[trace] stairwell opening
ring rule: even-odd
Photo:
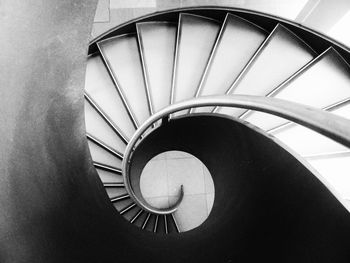
[[[180,206],[174,215],[179,226],[183,232],[193,229],[199,226],[208,218],[213,206],[215,195],[214,183],[211,175],[207,167],[196,157],[188,153],[181,151],[167,151],[157,155],[148,161],[142,172],[140,179],[140,186],[142,195],[147,202],[154,207],[159,208],[167,208],[171,206],[176,202],[181,184],[184,188],[184,197]]]

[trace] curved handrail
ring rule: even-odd
[[[131,198],[141,207],[149,212],[159,214],[169,214],[174,212],[180,204],[184,194],[182,186],[180,192],[180,197],[174,206],[166,209],[157,209],[142,201],[135,195],[131,185],[129,171],[129,160],[136,144],[147,130],[156,122],[171,114],[185,109],[201,107],[214,106],[236,107],[264,112],[287,119],[311,129],[350,148],[350,120],[340,117],[328,112],[319,109],[296,103],[275,98],[245,95],[224,95],[222,96],[206,96],[188,100],[173,104],[156,113],[150,117],[137,129],[126,148],[122,164],[122,171],[126,188]]]

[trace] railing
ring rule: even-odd
[[[291,121],[313,130],[345,146],[350,147],[350,120],[340,117],[328,112],[296,103],[274,98],[243,95],[226,96],[213,96],[201,97],[177,103],[169,106],[151,116],[148,120],[139,127],[127,145],[122,164],[122,171],[126,188],[128,193],[135,203],[145,210],[155,214],[170,214],[176,211],[182,200],[184,193],[182,186],[176,204],[166,209],[159,209],[151,206],[137,197],[132,187],[130,179],[130,159],[137,143],[142,139],[144,134],[158,121],[168,116],[173,113],[192,108],[214,106],[236,107],[264,112],[287,119]]]

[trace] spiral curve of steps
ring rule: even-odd
[[[278,98],[326,110],[346,118],[350,118],[350,68],[345,57],[337,51],[336,46],[328,45],[314,47],[313,43],[284,23],[272,19],[268,26],[237,12],[224,12],[212,16],[184,10],[171,13],[167,21],[166,15],[150,17],[127,24],[93,43],[88,58],[85,91],[85,112],[87,137],[95,168],[98,172],[114,206],[131,223],[142,229],[165,234],[183,231],[176,221],[176,212],[165,214],[155,214],[144,210],[135,203],[125,188],[121,167],[126,146],[138,128],[153,114],[170,105],[184,100],[211,95],[251,95]],[[197,113],[218,113],[241,119],[254,125],[277,138],[306,160],[338,189],[341,195],[350,194],[340,181],[344,178],[342,169],[350,159],[349,149],[315,132],[276,116],[251,110],[223,107],[203,107],[179,112],[173,115]],[[329,173],[328,165],[338,165],[339,175],[332,179]]]

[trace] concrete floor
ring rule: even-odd
[[[192,155],[184,152],[174,151],[169,151],[159,155],[150,160],[144,169],[141,176],[141,192],[148,203],[157,208],[165,208],[172,205],[176,202],[181,185],[184,185],[184,197],[179,209],[175,212],[175,216],[181,230],[187,231],[198,226],[206,220],[212,208],[214,200],[214,184],[211,176],[205,165],[198,159]]]

